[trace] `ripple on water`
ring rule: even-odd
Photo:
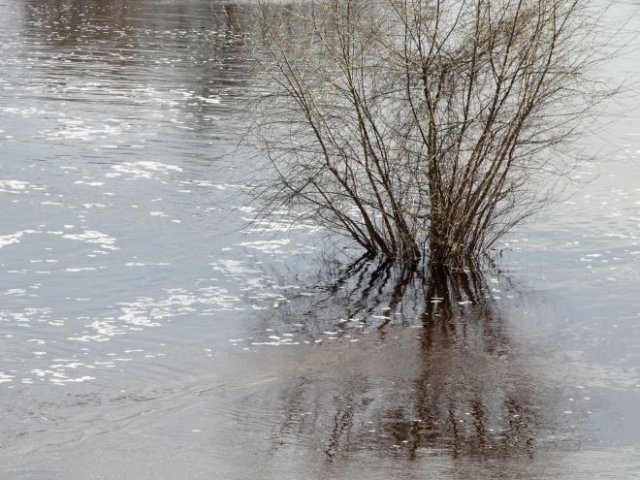
[[[90,382],[100,377],[100,372],[134,360],[140,361],[165,356],[164,352],[141,347],[150,341],[148,337],[138,337],[140,332],[178,322],[181,317],[212,316],[219,312],[236,309],[240,299],[232,295],[223,287],[208,285],[191,290],[179,288],[165,290],[166,296],[159,298],[143,297],[131,302],[118,303],[119,314],[93,318],[81,316],[73,318],[63,317],[59,318],[49,309],[26,308],[21,311],[0,311],[0,322],[5,324],[5,331],[13,331],[2,340],[10,353],[5,364],[5,369],[0,375],[0,384],[5,384],[11,389],[15,383],[25,385],[46,382],[59,386]],[[121,345],[129,345],[119,354],[105,349],[113,339],[124,336],[128,338],[115,344],[116,349]],[[27,350],[32,357],[26,365],[21,359]],[[69,332],[77,328],[78,323],[82,325],[81,330],[74,334]],[[78,348],[78,343],[88,345],[84,348]],[[34,331],[40,336],[34,338]]]

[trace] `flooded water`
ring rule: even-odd
[[[640,119],[638,97],[633,89],[603,113],[609,123],[586,140],[596,159],[579,168],[568,195],[505,240],[506,253],[486,275],[451,278],[438,271],[427,272],[431,281],[421,283],[416,272],[395,270],[367,259],[338,263],[323,253],[341,248],[310,225],[291,224],[282,212],[255,224],[245,185],[263,171],[240,137],[246,127],[242,100],[256,91],[250,74],[251,38],[256,35],[251,2],[191,0],[0,0],[0,476],[4,479],[218,479],[277,478],[530,479],[639,478],[640,469]],[[637,42],[602,72],[620,79],[638,75]],[[640,29],[636,4],[618,4],[615,14],[630,20],[629,31]]]

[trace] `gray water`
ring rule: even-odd
[[[240,138],[246,126],[243,102],[256,88],[249,72],[250,40],[256,33],[250,3],[185,0],[0,0],[0,476],[4,479],[239,479],[254,478],[631,479],[640,476],[640,123],[634,89],[602,112],[607,124],[586,140],[596,159],[581,166],[563,198],[504,241],[505,254],[480,282],[482,295],[461,295],[450,306],[430,287],[371,262],[337,264],[324,254],[342,246],[310,226],[290,223],[281,211],[256,224],[245,186],[262,168]],[[640,71],[635,40],[602,73],[630,79]],[[614,13],[637,29],[634,5],[620,4]]]

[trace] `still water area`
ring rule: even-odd
[[[137,480],[228,479],[640,479],[640,108],[633,87],[603,112],[604,125],[585,139],[594,158],[579,165],[561,198],[502,241],[504,252],[484,274],[432,272],[426,283],[413,273],[364,259],[321,230],[276,211],[254,223],[255,207],[245,192],[251,179],[266,173],[252,149],[240,140],[248,125],[244,101],[258,89],[251,75],[251,49],[258,32],[251,1],[169,0],[0,0],[0,478],[6,480],[133,479]],[[638,78],[640,41],[632,35],[625,51],[603,68],[603,77]],[[640,30],[638,4],[619,2],[610,14],[627,20],[629,32]]]

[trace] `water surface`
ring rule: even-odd
[[[245,189],[259,166],[239,137],[246,127],[243,101],[257,89],[250,75],[251,39],[257,37],[251,2],[120,0],[0,1],[0,474],[7,479],[359,478],[528,479],[636,478],[640,472],[640,301],[640,117],[633,113],[633,94],[607,108],[608,126],[586,140],[596,159],[582,166],[568,196],[505,240],[506,253],[485,276],[443,280],[433,271],[428,282],[349,252],[336,264],[321,253],[343,246],[307,225],[293,225],[278,211],[268,220],[246,225],[255,214]],[[615,59],[612,69],[621,78],[640,71],[632,54]],[[633,6],[619,5],[615,14],[629,17]]]

